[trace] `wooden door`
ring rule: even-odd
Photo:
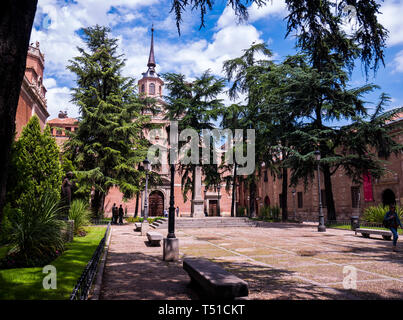
[[[217,200],[210,200],[209,203],[209,211],[208,215],[211,216],[217,216],[217,204],[218,206]]]
[[[163,194],[159,191],[154,191],[150,194],[149,201],[149,216],[163,216],[164,203],[164,199]]]

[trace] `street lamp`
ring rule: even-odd
[[[292,191],[293,200],[294,212],[294,221],[296,221],[296,208],[295,199],[296,191],[294,188]]]
[[[144,209],[144,213],[142,225],[141,230],[141,234],[144,235],[147,233],[148,225],[148,219],[147,221],[148,215],[148,190],[147,192],[148,186],[148,174],[150,170],[150,163],[148,159],[146,158],[143,162],[143,167],[145,171],[146,177],[145,186]]]
[[[324,224],[324,218],[322,210],[321,188],[320,181],[320,163],[321,155],[319,150],[316,150],[315,153],[315,158],[317,162],[318,187],[319,203],[319,219],[318,232],[325,232],[326,230],[326,228]]]
[[[217,212],[218,216],[222,215],[220,213],[220,188],[221,190],[220,182],[217,187],[218,195],[218,201]]]
[[[175,168],[175,164],[171,164],[170,167],[171,178],[170,191],[170,203],[168,221],[168,233],[167,238],[172,239],[176,238],[175,233],[175,215],[174,194],[174,186]]]

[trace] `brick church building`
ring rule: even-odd
[[[338,169],[332,177],[332,187],[335,205],[337,220],[348,220],[353,216],[361,216],[365,208],[393,202],[399,205],[403,205],[403,159],[402,154],[394,155],[387,159],[380,157],[385,162],[384,167],[388,170],[386,174],[379,179],[373,179],[369,176],[364,176],[362,185],[353,183],[351,179],[346,175],[343,169]],[[288,188],[287,201],[287,210],[289,219],[296,219],[304,221],[317,221],[319,209],[319,196],[317,178],[317,172],[305,190],[303,183]],[[258,178],[257,189],[255,204],[257,215],[261,213],[262,208],[269,205],[281,207],[282,187],[282,176],[275,178],[270,173],[268,169],[262,166],[261,174]],[[403,114],[398,114],[395,118],[387,124],[391,135],[398,143],[403,144]],[[241,184],[238,189],[237,207],[247,207],[250,201],[250,194],[246,184]],[[323,177],[321,173],[321,189],[322,209],[326,221],[327,215],[327,211]],[[290,171],[287,176],[290,177]]]
[[[174,186],[175,207],[179,207],[179,212],[180,216],[204,216],[205,211],[210,216],[229,216],[231,213],[231,190],[226,192],[224,182],[220,188],[207,190],[203,185],[203,179],[199,168],[196,188],[198,191],[198,199],[195,199],[192,213],[192,207],[191,192],[188,193],[188,200],[184,202],[181,183],[181,177],[176,169],[175,173]],[[138,82],[139,93],[153,98],[157,101],[161,113],[154,115],[150,114],[152,123],[160,124],[164,130],[163,135],[168,136],[167,129],[169,125],[169,120],[164,120],[165,116],[164,107],[165,103],[163,99],[164,83],[155,69],[156,65],[154,53],[154,37],[152,28],[151,43],[149,57],[147,65],[147,71],[142,74],[142,78]],[[162,182],[159,186],[150,186],[147,193],[149,206],[149,216],[162,216],[165,210],[169,210],[170,186],[170,172],[168,164],[162,164],[159,172]],[[122,194],[117,187],[111,189],[105,199],[104,208],[106,215],[111,215],[111,209],[114,203],[119,206],[121,203],[129,216],[133,216],[136,206],[136,197],[124,203],[122,199]],[[144,210],[144,202],[145,194],[143,190],[139,199],[138,214]],[[153,145],[158,144],[160,136],[150,137],[149,132],[145,129],[145,135]],[[195,205],[200,210],[196,213]]]
[[[42,129],[45,127],[46,120],[49,116],[47,109],[47,102],[45,97],[46,93],[46,89],[43,84],[45,60],[44,54],[40,50],[40,46],[38,41],[35,45],[30,44],[28,50],[26,64],[26,68],[21,88],[16,114],[16,118],[15,122],[16,126],[15,133],[16,131],[16,139],[18,139],[22,132],[23,128],[29,121],[33,115],[37,115]]]

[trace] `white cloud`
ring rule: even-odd
[[[273,1],[268,1],[266,5],[264,6],[258,7],[255,1],[249,9],[249,20],[252,22],[256,21],[260,19],[265,18],[268,16],[275,16],[281,18],[285,18],[288,12],[286,7],[285,0],[271,0]]]
[[[389,0],[384,2],[383,1],[380,11],[383,13],[379,15],[379,20],[381,24],[389,30],[389,35],[388,44],[392,46],[403,43],[403,21],[402,17],[403,7],[403,1],[397,0]]]
[[[403,50],[402,50],[395,56],[394,61],[395,71],[402,72],[403,72]]]

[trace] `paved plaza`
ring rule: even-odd
[[[162,262],[162,247],[151,247],[147,245],[147,238],[134,231],[134,225],[113,226],[111,240],[104,273],[100,299],[198,299],[197,294],[188,288],[189,278],[187,274],[182,268],[182,258],[190,256],[203,257],[215,262],[249,283],[249,299],[403,299],[403,252],[391,252],[391,242],[375,238],[367,239],[354,235],[353,231],[328,229],[326,233],[318,233],[314,225],[304,225],[272,223],[264,227],[209,228],[176,230],[176,235],[180,240],[180,262]],[[356,289],[344,289],[343,280],[354,275],[355,271],[357,276]],[[165,235],[167,230],[157,230]]]

